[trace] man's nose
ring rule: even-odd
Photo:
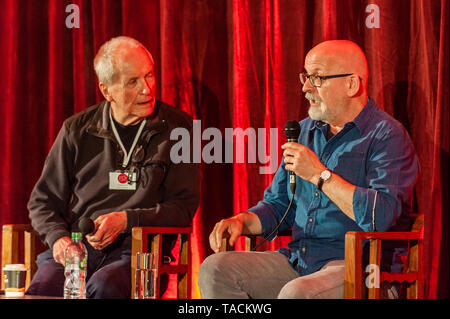
[[[143,95],[147,95],[151,93],[151,87],[149,81],[146,81],[145,78],[142,82],[142,88],[141,92]]]
[[[305,83],[302,86],[302,90],[304,93],[312,91],[314,88],[314,86],[310,83],[309,79],[306,79]]]

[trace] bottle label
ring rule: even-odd
[[[85,256],[80,262],[79,266],[80,270],[85,270],[87,266],[87,259]]]

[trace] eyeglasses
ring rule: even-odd
[[[299,74],[300,82],[301,82],[303,86],[308,78],[312,86],[317,87],[321,87],[323,79],[324,80],[334,78],[344,77],[349,76],[354,74],[352,73],[340,74],[334,75],[322,76],[315,74],[311,74],[311,75],[304,72]]]

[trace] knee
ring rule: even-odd
[[[222,253],[217,253],[207,257],[200,266],[198,278],[198,283],[200,287],[204,287],[212,282],[214,282],[214,278],[218,277],[223,269],[222,269],[221,265]]]
[[[311,299],[312,297],[312,291],[308,287],[301,279],[302,278],[298,278],[296,279],[291,281],[284,285],[280,292],[279,291],[278,299]]]
[[[61,265],[53,261],[49,261],[40,265],[29,286],[25,294],[32,295],[55,296],[63,297],[63,289],[65,277],[64,276],[64,267]]]
[[[215,254],[208,256],[203,262],[200,267],[199,272],[198,279],[198,283],[202,296],[204,297],[208,295],[208,291],[213,290],[215,286],[222,279],[227,278],[227,272],[230,268],[226,265],[230,263],[229,262],[228,258],[226,258],[227,253],[215,253]]]
[[[100,269],[91,276],[86,285],[86,294],[87,298],[104,299],[126,299],[130,298],[131,294],[131,285],[130,278],[129,274],[107,271]]]

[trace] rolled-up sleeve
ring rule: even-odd
[[[412,205],[412,194],[414,185],[419,173],[419,163],[412,143],[408,135],[404,129],[396,126],[393,130],[389,130],[374,146],[368,157],[367,164],[367,178],[366,182],[368,187],[356,186],[353,197],[353,207],[356,223],[365,231],[385,231],[394,225],[402,212],[402,208],[405,204]]]

